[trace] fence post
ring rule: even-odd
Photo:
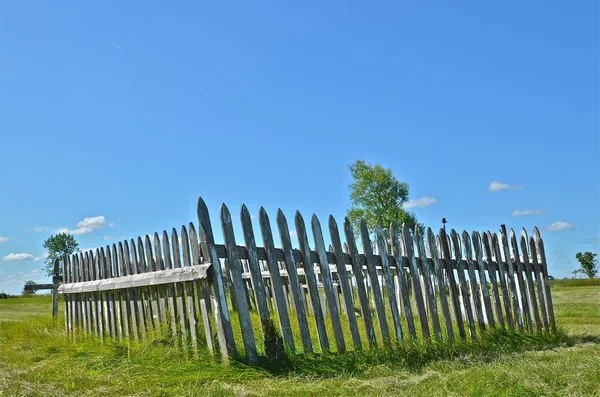
[[[60,283],[61,278],[59,275],[59,259],[55,257],[54,261],[53,276],[52,302],[52,317],[55,318],[58,316],[58,287]]]

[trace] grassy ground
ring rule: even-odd
[[[561,331],[555,335],[520,335],[507,332],[490,332],[481,339],[470,342],[448,342],[398,346],[393,350],[318,357],[292,357],[285,362],[265,364],[261,367],[249,367],[238,363],[227,369],[210,357],[202,355],[196,360],[188,358],[161,338],[141,344],[111,343],[101,344],[89,339],[70,341],[64,337],[64,323],[52,321],[47,315],[50,310],[50,298],[41,298],[0,300],[0,396],[123,395],[149,396],[210,395],[463,395],[483,396],[493,395],[522,396],[539,395],[600,396],[600,286],[556,285],[552,287],[556,318]]]

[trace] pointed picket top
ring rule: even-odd
[[[368,229],[365,221],[363,218],[360,222],[360,232],[363,254],[365,255],[367,263],[367,270],[371,284],[374,303],[380,330],[383,342],[386,346],[390,346],[390,339],[389,330],[386,318],[382,293],[379,283],[375,260],[372,246]]]
[[[432,321],[434,332],[439,339],[442,335],[437,307],[437,302],[431,278],[431,274],[429,262],[425,252],[424,242],[419,225],[415,225],[414,238],[417,252],[421,261],[423,278],[425,285],[427,297],[427,303]]]
[[[338,353],[343,353],[346,349],[345,342],[342,330],[337,302],[336,291],[334,291],[333,282],[325,247],[324,239],[321,226],[317,216],[314,213],[311,218],[311,227],[315,244],[315,249],[319,258],[319,265],[326,295],[326,303],[328,307],[332,324]]]
[[[144,241],[144,245],[146,258],[146,266],[147,272],[152,272],[158,270],[156,265],[156,261],[153,256],[151,239],[149,235],[145,235]]]
[[[478,264],[479,282],[480,287],[483,298],[483,303],[487,320],[491,327],[495,327],[495,321],[493,312],[491,299],[487,285],[486,275],[483,257],[483,244],[481,236],[479,232],[473,231],[471,236],[475,255],[475,259]],[[493,289],[496,286],[495,279],[492,283],[491,268],[490,261],[488,261],[489,279]]]
[[[455,259],[457,266],[457,271],[460,289],[462,297],[462,302],[466,312],[467,320],[471,338],[474,339],[476,336],[475,321],[473,311],[467,290],[467,283],[462,262],[462,249],[459,236],[455,229],[451,229],[450,233],[453,244],[453,248]]]
[[[354,310],[354,305],[352,291],[352,287],[348,279],[348,273],[346,269],[346,265],[338,228],[334,218],[331,214],[328,219],[328,225],[332,242],[331,246],[331,250],[334,254],[336,259],[336,268],[338,273],[340,286],[341,287],[345,310],[353,342],[355,349],[362,349],[362,345],[356,317]]]
[[[519,241],[521,249],[522,258],[522,262],[525,268],[525,272],[528,291],[528,299],[530,307],[530,311],[535,321],[535,325],[538,332],[542,330],[542,321],[541,321],[536,299],[536,295],[533,280],[535,273],[532,263],[530,260],[530,253],[528,247],[528,243],[527,234],[524,229],[522,229]]]
[[[484,308],[482,307],[478,289],[478,284],[475,272],[473,260],[473,248],[470,235],[465,229],[462,234],[462,239],[469,278],[470,291],[472,300],[470,299],[473,304],[474,313],[477,319],[480,330],[485,330],[486,325],[485,324],[483,312]],[[485,281],[485,276],[482,283],[482,286]]]
[[[303,298],[303,293],[298,274],[296,264],[293,253],[288,223],[281,209],[278,209],[276,218],[282,249],[284,256],[284,260],[288,274],[288,278],[290,285],[292,298],[294,303],[295,311],[303,347],[305,353],[312,353],[313,349],[309,329]]]
[[[427,230],[427,239],[426,243],[427,255],[432,259],[434,266],[434,271],[437,283],[438,291],[438,295],[442,309],[446,334],[447,338],[453,338],[454,336],[449,306],[446,294],[443,270],[439,261],[440,257],[440,253],[436,239],[435,235],[430,226]]]
[[[389,311],[391,312],[392,322],[397,340],[400,342],[403,340],[403,331],[401,326],[398,302],[396,301],[396,297],[394,291],[394,286],[390,268],[388,261],[388,252],[387,243],[383,231],[379,225],[376,225],[375,230],[375,240],[381,262],[383,277],[386,286],[389,304]]]
[[[153,238],[155,256],[156,266],[156,270],[165,270],[165,264],[162,253],[162,246],[160,238],[158,233],[156,232],[155,231]]]
[[[534,269],[536,281],[538,287],[538,291],[540,307],[543,325],[545,330],[549,332],[550,328],[549,319],[547,309],[548,306],[545,288],[543,272],[538,260],[536,245],[532,235],[529,239],[529,243],[531,252],[532,264]]]
[[[166,231],[167,230],[163,230],[162,235],[162,247],[164,258],[164,267],[167,269],[173,269],[172,260],[170,252],[170,247],[168,235]]]
[[[402,238],[404,249],[404,254],[408,259],[412,282],[413,298],[415,299],[423,337],[427,339],[430,335],[429,326],[425,309],[425,305],[423,297],[423,292],[421,286],[420,277],[416,260],[414,253],[414,242],[407,224],[403,222],[402,229]]]
[[[354,275],[359,303],[362,317],[368,342],[371,349],[377,346],[375,332],[373,326],[373,322],[370,310],[369,300],[367,290],[365,284],[365,278],[361,263],[353,228],[351,223],[348,217],[344,217],[344,232],[346,240],[346,244],[345,246],[351,261],[351,265]]]
[[[523,264],[520,259],[519,251],[515,231],[511,228],[509,232],[510,240],[509,244],[514,258],[515,269],[515,273],[518,287],[519,297],[522,307],[524,318],[524,325],[529,331],[533,331],[532,320],[528,300],[526,283],[523,278]]]

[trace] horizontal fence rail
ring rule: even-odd
[[[238,244],[231,214],[224,204],[219,215],[224,244],[216,244],[207,207],[200,197],[198,204],[198,232],[193,222],[176,230],[133,239],[65,258],[62,263],[64,283],[58,289],[64,295],[66,332],[71,336],[83,333],[101,338],[140,339],[169,334],[174,342],[197,353],[200,347],[219,353],[224,364],[233,359],[256,363],[261,355],[273,359],[287,353],[312,353],[385,347],[408,340],[435,338],[475,338],[489,328],[504,327],[524,332],[554,331],[555,324],[543,241],[536,227],[531,238],[523,228],[518,236],[512,231],[460,233],[441,229],[436,236],[432,229],[411,231],[407,227],[369,230],[363,221],[356,230],[346,218],[340,229],[332,216],[328,218],[328,246],[319,219],[313,215],[308,225],[298,211],[293,218],[298,247],[292,247],[292,232],[282,211],[276,212],[276,234],[265,210],[261,207],[258,218],[262,246],[258,246],[249,210],[242,205],[240,216],[243,244]],[[309,242],[306,226],[310,226],[313,243]]]

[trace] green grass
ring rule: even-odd
[[[0,300],[0,396],[123,395],[149,396],[216,395],[472,395],[534,396],[539,395],[600,396],[600,287],[552,285],[552,290],[559,332],[555,334],[520,335],[506,331],[488,332],[476,341],[405,343],[392,349],[310,356],[297,355],[276,363],[263,362],[258,368],[235,363],[230,367],[224,367],[204,352],[195,360],[172,346],[169,338],[159,338],[142,343],[99,342],[81,337],[71,341],[64,337],[64,322],[49,319],[50,299],[46,297]]]

